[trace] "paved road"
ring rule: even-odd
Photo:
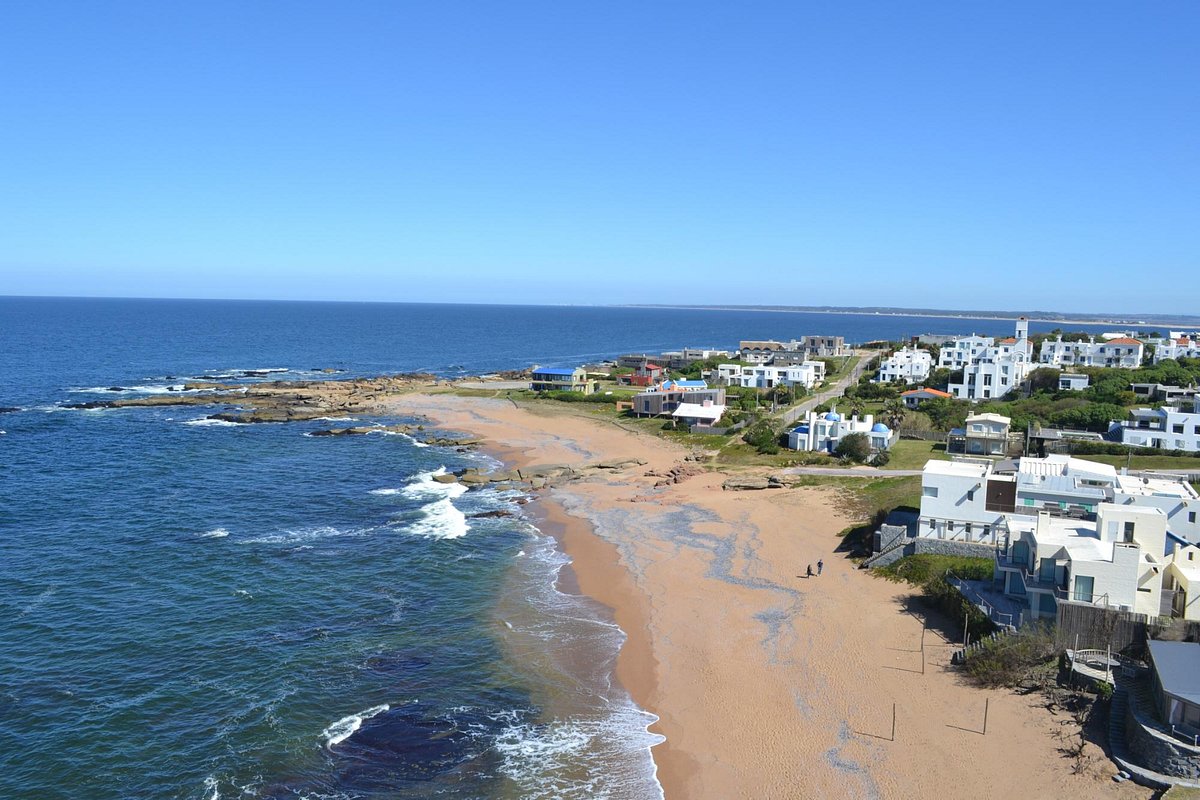
[[[868,363],[873,356],[878,354],[877,351],[859,351],[853,353],[860,357],[852,370],[829,387],[814,396],[807,398],[799,404],[785,411],[781,416],[784,423],[789,424],[804,416],[815,407],[834,398],[840,397],[848,386],[857,382],[865,370]]]

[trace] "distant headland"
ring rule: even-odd
[[[864,307],[760,305],[717,305],[625,304],[625,307],[644,308],[670,308],[704,310],[789,312],[839,314],[976,319],[1013,319],[1024,317],[1034,321],[1069,324],[1104,324],[1121,325],[1200,326],[1200,315],[1167,315],[1155,313],[1106,313],[1062,312],[1039,310],[992,311],[870,306]]]

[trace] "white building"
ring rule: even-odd
[[[1022,457],[1014,473],[997,473],[993,462],[977,459],[954,461],[929,461],[924,468],[918,534],[925,537],[994,543],[1003,515],[1031,516],[1044,513],[1063,518],[1084,519],[1094,516],[1105,502],[1122,507],[1155,508],[1164,513],[1167,531],[1177,540],[1200,544],[1200,495],[1184,479],[1168,476],[1139,476],[1119,474],[1113,466],[1062,455],[1054,455],[1043,458]]]
[[[994,339],[990,337],[972,336],[957,338],[940,349],[938,367],[953,370],[962,369],[969,364],[986,349],[994,346]]]
[[[711,400],[707,400],[702,403],[691,403],[685,402],[678,405],[671,415],[676,420],[682,422],[690,427],[701,426],[713,426],[724,414],[726,410],[726,405],[714,404]]]
[[[1027,601],[1032,618],[1055,616],[1058,601],[1089,603],[1158,617],[1162,603],[1162,584],[1166,538],[1166,517],[1159,509],[1101,504],[1094,522],[1054,517],[1044,511],[1035,517],[1007,516],[1005,537],[997,556],[996,574],[1006,596]]]
[[[813,411],[808,412],[807,420],[790,431],[788,435],[788,447],[793,450],[833,452],[843,437],[855,433],[866,434],[873,452],[887,450],[891,445],[895,434],[882,423],[875,423],[872,415],[867,415],[860,420],[856,415],[846,420],[834,409],[821,415]]]
[[[1009,455],[1011,419],[1002,415],[990,413],[967,416],[963,428],[952,428],[947,437],[947,448],[949,452],[977,456],[995,457]]]
[[[1061,334],[1057,340],[1047,340],[1042,342],[1039,360],[1043,364],[1058,367],[1103,367],[1133,369],[1141,366],[1144,354],[1144,346],[1141,341],[1127,337],[1120,337],[1105,341],[1097,342],[1093,339],[1089,341],[1063,341]]]
[[[1172,552],[1166,558],[1166,566],[1163,579],[1163,588],[1170,596],[1171,616],[1200,622],[1200,548],[1176,544]]]
[[[879,373],[876,382],[880,383],[897,382],[918,383],[927,379],[932,367],[932,355],[926,350],[906,347],[894,353],[881,363]]]
[[[1172,338],[1164,341],[1156,346],[1153,359],[1155,364],[1163,360],[1185,358],[1200,358],[1200,337],[1174,336],[1176,332],[1172,332]]]
[[[1078,373],[1063,373],[1059,375],[1058,386],[1058,391],[1080,391],[1088,388],[1090,381],[1089,375]]]
[[[822,361],[807,361],[801,364],[790,366],[781,366],[722,364],[717,367],[717,382],[729,386],[738,386],[744,388],[769,389],[781,386],[788,387],[799,386],[809,390],[825,379],[826,365]]]
[[[987,346],[964,348],[961,353],[971,352],[961,357],[965,359],[963,365],[951,367],[962,370],[963,376],[961,383],[950,383],[947,390],[957,398],[975,402],[981,400],[1001,397],[1019,386],[1034,367],[1032,345],[1028,339],[1028,321],[1022,318],[1017,321],[1015,337],[999,340]],[[954,362],[958,361],[961,355],[956,343]],[[969,337],[968,342],[981,337]],[[946,359],[941,359],[938,364],[942,365]]]
[[[1181,401],[1177,405],[1158,408],[1138,408],[1129,410],[1129,420],[1113,422],[1109,434],[1121,443],[1130,446],[1195,452],[1200,450],[1200,402],[1194,399],[1189,401]]]

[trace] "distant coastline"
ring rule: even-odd
[[[863,316],[925,317],[937,319],[990,320],[1014,320],[1022,316],[1032,321],[1065,325],[1179,327],[1200,326],[1200,317],[1193,316],[1117,315],[1058,314],[1054,312],[1038,311],[1021,312],[1017,311],[992,312],[971,310],[959,311],[936,309],[909,309],[889,307],[827,307],[732,305],[711,306],[707,305],[633,304],[623,304],[617,307],[676,309],[711,311],[751,311],[785,313],[810,313]]]

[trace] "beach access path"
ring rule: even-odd
[[[786,424],[790,424],[801,418],[819,405],[841,396],[847,387],[857,383],[862,374],[866,371],[868,364],[878,351],[856,350],[852,353],[859,358],[848,373],[820,392],[787,409],[780,415],[780,419]]]
[[[820,486],[758,491],[721,491],[725,474],[713,471],[662,486],[658,474],[680,463],[688,451],[656,436],[636,435],[570,404],[528,403],[447,395],[404,395],[393,400],[393,411],[426,415],[439,424],[483,436],[510,464],[583,463],[599,459],[643,458],[645,467],[600,472],[542,493],[538,503],[555,522],[581,591],[607,605],[628,637],[618,658],[617,679],[639,705],[659,716],[651,730],[666,737],[652,752],[667,800],[678,798],[860,798],[963,797],[1150,798],[1149,790],[1110,780],[1116,770],[1096,745],[1088,745],[1081,775],[1072,774],[1073,762],[1059,755],[1061,720],[1045,710],[1039,697],[969,687],[949,662],[957,626],[926,619],[908,587],[868,575],[836,552],[839,532],[859,520],[846,517],[841,489]],[[824,561],[823,575],[802,577],[819,559]],[[982,731],[985,701],[989,710],[986,736]]]

